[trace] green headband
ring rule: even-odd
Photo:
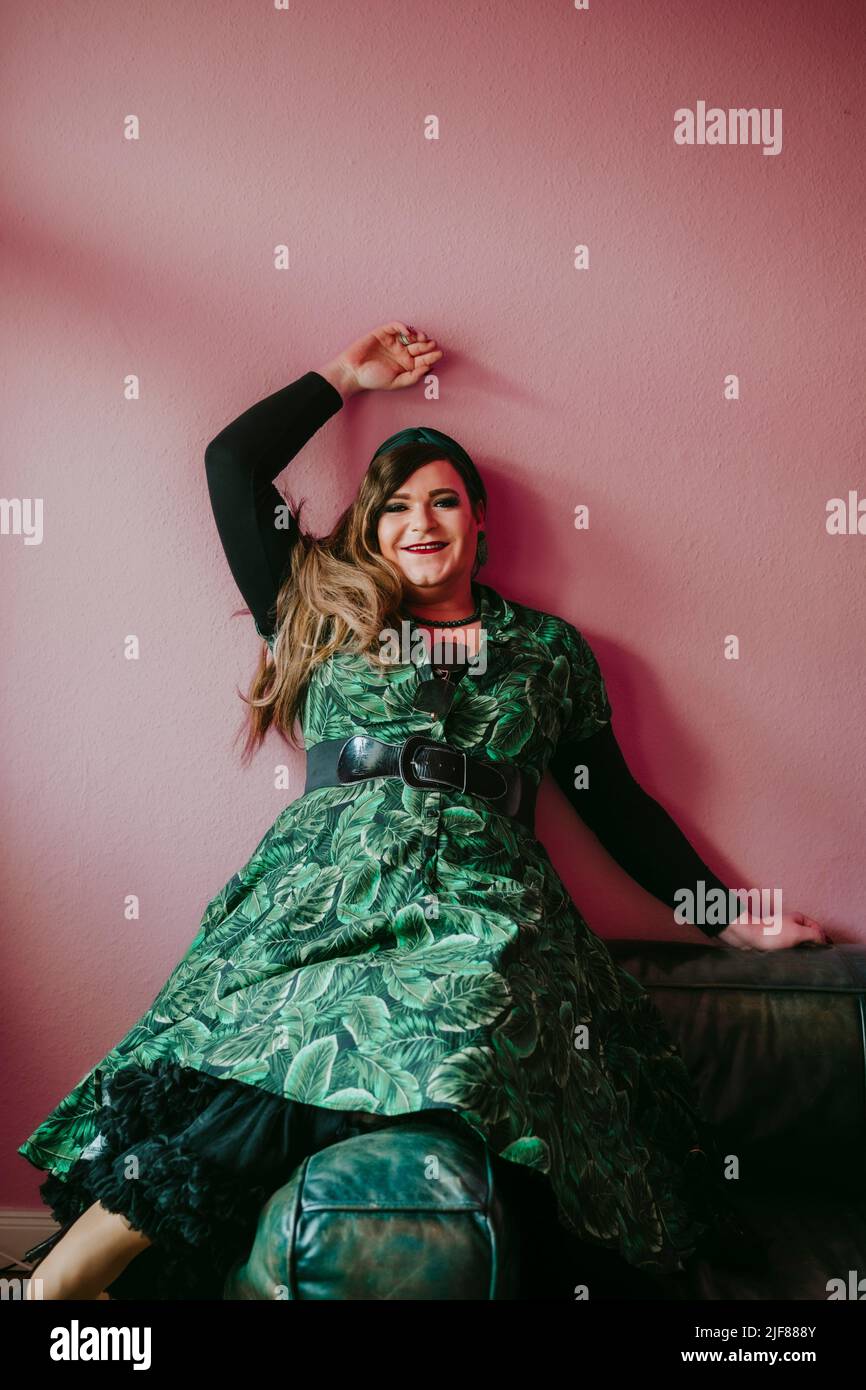
[[[402,445],[414,443],[426,443],[442,448],[443,455],[458,459],[471,469],[475,467],[470,457],[460,444],[448,435],[429,427],[410,427],[394,434],[380,444],[374,454],[373,459],[388,450]]]

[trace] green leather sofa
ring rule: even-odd
[[[796,1300],[855,1295],[856,1278],[866,1275],[866,946],[848,945],[763,952],[630,940],[607,941],[616,963],[639,981],[659,1008],[694,1077],[705,1112],[718,1127],[724,1154],[737,1156],[740,1176],[731,1180],[735,1205],[769,1245],[767,1269],[736,1270],[698,1259],[687,1274],[664,1280],[665,1296],[675,1299]],[[441,1113],[390,1123],[362,1115],[350,1136],[309,1156],[263,1207],[251,1250],[229,1271],[223,1298],[235,1300],[293,1299],[517,1299],[524,1296],[516,1189],[501,1180],[501,1163],[463,1122]]]

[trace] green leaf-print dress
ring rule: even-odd
[[[192,1077],[226,1079],[327,1110],[398,1114],[453,1109],[503,1158],[543,1173],[553,1188],[560,1222],[579,1238],[611,1246],[634,1266],[678,1270],[706,1227],[686,1198],[685,1155],[702,1138],[702,1119],[686,1065],[644,989],[614,961],[572,902],[544,848],[527,826],[454,789],[410,788],[398,778],[375,778],[307,792],[283,809],[244,864],[207,905],[194,939],[145,1014],[79,1082],[18,1149],[23,1156],[61,1181],[83,1152],[99,1150],[103,1085],[124,1068],[163,1065]],[[464,675],[442,720],[413,707],[425,670],[409,662],[378,672],[363,656],[342,652],[315,670],[307,691],[302,723],[306,746],[364,731],[393,744],[417,732],[485,758],[516,764],[537,784],[557,743],[585,738],[608,722],[612,711],[596,658],[580,632],[563,619],[506,599],[490,586],[479,585],[488,669]]]

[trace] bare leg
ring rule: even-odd
[[[26,1298],[95,1300],[99,1298],[106,1287],[118,1277],[135,1256],[151,1244],[150,1239],[130,1225],[126,1217],[119,1213],[110,1213],[98,1202],[94,1202],[74,1223],[59,1242],[34,1269],[26,1290]],[[43,1280],[40,1296],[38,1280]]]

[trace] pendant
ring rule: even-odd
[[[456,691],[455,685],[447,679],[435,677],[422,680],[416,692],[413,704],[413,709],[433,714],[438,718],[444,718],[451,709]]]

